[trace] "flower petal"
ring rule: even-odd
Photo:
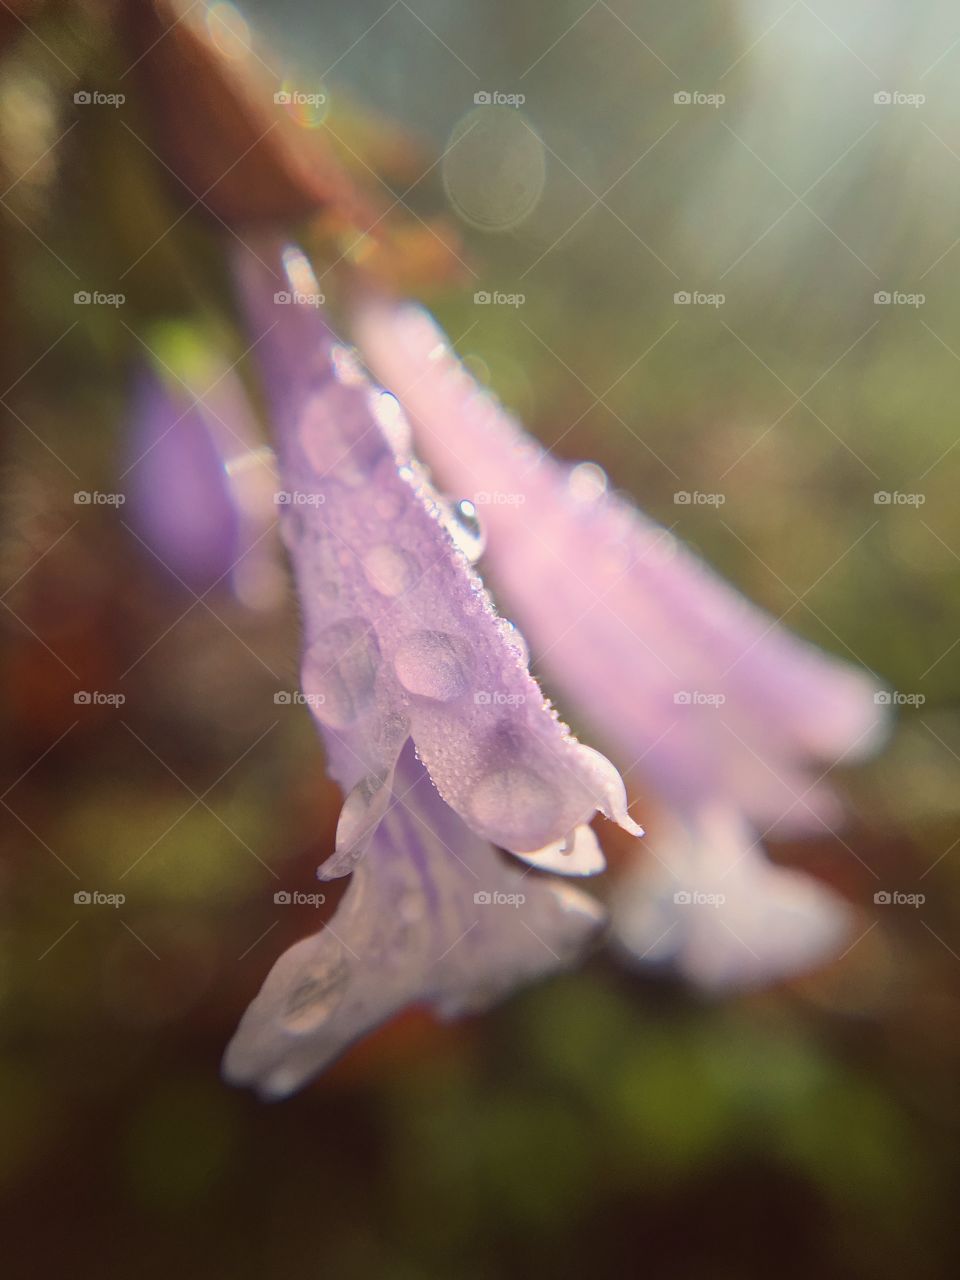
[[[277,961],[243,1019],[224,1057],[224,1073],[233,1083],[254,1085],[266,1097],[282,1097],[294,1091],[359,1037],[408,1004],[428,1004],[444,1018],[483,1008],[517,985],[572,964],[603,922],[603,910],[590,898],[563,884],[520,872],[446,806],[408,745],[397,769],[396,797],[385,813],[331,923],[319,933],[294,945]]]
[[[418,449],[443,482],[468,496],[481,514],[488,540],[486,562],[505,601],[520,622],[557,687],[578,704],[587,722],[629,761],[641,759],[644,772],[678,810],[693,811],[712,795],[725,795],[764,830],[781,821],[788,830],[818,829],[840,820],[839,807],[825,788],[811,787],[805,772],[811,760],[855,759],[875,749],[886,728],[885,710],[874,701],[874,678],[796,638],[729,586],[671,535],[619,496],[606,492],[606,476],[594,464],[563,465],[541,450],[461,366],[432,320],[420,308],[371,305],[360,312],[356,326],[365,358],[413,418]]]
[[[264,280],[257,262],[246,261],[247,295],[260,338],[257,345],[278,435],[281,472],[289,497],[281,516],[301,598],[306,646],[302,666],[303,691],[327,744],[331,774],[349,794],[332,875],[349,871],[376,827],[392,766],[408,734],[442,797],[481,837],[514,852],[538,851],[589,821],[599,808],[632,831],[621,779],[608,760],[577,742],[549,706],[460,546],[456,510],[433,489],[424,470],[405,455],[405,435],[396,401],[371,385],[311,308],[291,303],[287,292],[271,307],[272,282]],[[289,270],[301,275],[306,265],[287,256]]]
[[[758,986],[812,968],[835,956],[849,935],[853,913],[841,897],[815,878],[771,863],[737,814],[719,805],[703,809],[692,823],[669,823],[663,838],[645,846],[651,857],[637,862],[620,883],[613,916],[614,936],[634,958],[648,964],[668,964],[699,986],[712,990]]]

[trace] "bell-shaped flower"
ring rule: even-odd
[[[710,986],[760,982],[807,966],[839,946],[850,921],[843,901],[819,881],[777,868],[759,847],[766,833],[799,834],[830,829],[843,817],[839,801],[823,778],[834,763],[867,755],[883,737],[884,717],[872,677],[799,639],[733,589],[672,535],[608,488],[605,473],[592,463],[566,464],[541,449],[464,368],[431,318],[419,307],[366,303],[358,312],[356,330],[365,360],[406,409],[414,427],[416,447],[441,484],[470,498],[480,516],[488,539],[484,562],[499,597],[522,627],[545,675],[628,774],[636,767],[667,808],[662,832],[654,822],[641,864],[623,879],[613,921],[621,939],[638,958],[673,961],[687,975]],[[700,910],[701,900],[721,895],[724,903]]]
[[[598,810],[640,835],[627,813],[623,781],[609,761],[571,736],[530,676],[522,643],[511,625],[499,619],[470,561],[479,549],[475,529],[461,506],[438,493],[411,454],[407,424],[395,397],[373,386],[310,305],[292,302],[251,258],[240,269],[278,447],[282,533],[292,561],[303,617],[302,689],[324,740],[330,772],[345,793],[334,849],[319,873],[323,879],[354,872],[354,879],[327,929],[281,956],[226,1053],[225,1069],[231,1080],[255,1084],[267,1095],[286,1094],[327,1063],[351,1040],[406,1004],[422,1002],[445,1014],[476,1007],[518,982],[569,962],[597,928],[603,912],[585,895],[507,864],[498,848],[539,869],[583,876],[603,869],[603,859],[589,823]],[[295,289],[308,267],[293,250],[285,262]]]

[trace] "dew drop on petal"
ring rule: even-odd
[[[450,521],[448,527],[455,544],[471,563],[476,562],[482,554],[485,546],[485,538],[475,504],[467,498],[452,504]]]
[[[596,464],[582,461],[570,470],[567,481],[569,494],[577,503],[588,503],[596,501],[605,493],[608,484],[606,473]]]
[[[426,630],[413,633],[401,642],[394,660],[395,669],[399,681],[408,692],[439,701],[449,701],[462,695],[468,687],[470,670],[472,666],[472,651],[468,643],[460,637],[444,632]]]
[[[306,1033],[314,1029],[325,1020],[341,1000],[349,978],[350,966],[341,951],[314,963],[289,994],[280,1021],[285,1029],[298,1033]]]
[[[312,712],[321,722],[336,728],[343,728],[352,723],[371,700],[380,659],[378,642],[370,624],[363,618],[355,617],[336,623],[322,631],[305,652],[301,670],[302,686]]]
[[[538,850],[521,854],[523,860],[539,869],[561,875],[586,876],[596,875],[606,868],[604,856],[594,831],[586,823],[576,827],[567,838],[555,841]]]
[[[468,812],[474,824],[503,847],[535,850],[543,845],[542,832],[549,831],[558,803],[558,797],[552,785],[524,766],[512,766],[486,774],[474,788],[467,803]]]
[[[416,580],[419,565],[415,557],[401,549],[385,543],[370,549],[363,557],[363,569],[369,583],[378,593],[391,598],[400,596],[412,586]]]
[[[341,384],[347,386],[367,386],[367,379],[355,349],[341,344],[335,344],[330,351],[330,358],[334,371],[334,375]]]
[[[335,853],[356,853],[358,860],[364,851],[365,837],[372,833],[385,811],[391,791],[387,777],[382,774],[372,773],[365,776],[349,793],[343,802],[336,831]],[[337,874],[344,874],[348,868],[344,866],[342,859],[335,859]],[[321,868],[322,878],[329,878],[325,868]]]
[[[372,389],[370,403],[373,414],[396,456],[407,458],[412,450],[412,433],[410,424],[397,398],[390,392]]]

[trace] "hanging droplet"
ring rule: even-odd
[[[449,530],[456,545],[471,563],[476,562],[482,554],[485,546],[485,539],[475,504],[468,499],[462,499],[452,505],[450,512]]]
[[[596,501],[606,492],[608,481],[606,474],[600,466],[590,462],[582,462],[572,467],[568,475],[567,482],[569,495],[578,503],[590,503]]]

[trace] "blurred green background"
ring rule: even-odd
[[[104,5],[15,5],[1,24],[0,112],[3,435],[0,547],[6,726],[2,747],[0,1200],[7,1275],[452,1278],[549,1275],[940,1277],[956,1274],[960,1035],[960,675],[960,432],[960,21],[948,2],[573,0],[360,0],[350,5],[260,0],[242,12],[268,42],[254,47],[264,73],[329,97],[306,130],[351,150],[354,174],[417,228],[443,211],[460,233],[458,279],[419,287],[472,366],[563,457],[597,459],[619,485],[791,627],[911,695],[884,757],[842,779],[856,818],[845,837],[772,852],[825,874],[863,908],[863,931],[837,966],[768,994],[715,1004],[596,956],[582,972],[521,994],[487,1017],[442,1029],[415,1012],[384,1028],[293,1101],[269,1108],[219,1083],[219,1053],[275,956],[318,923],[314,909],[274,906],[277,887],[307,887],[331,844],[339,802],[305,709],[274,704],[275,689],[296,687],[296,601],[249,608],[221,585],[199,603],[128,532],[128,511],[74,504],[76,490],[124,491],[130,379],[163,321],[218,335],[215,258],[234,234],[196,208],[156,155],[133,89],[113,117],[74,109],[76,85],[116,87],[128,74]],[[242,62],[249,37],[238,11],[216,4],[204,19],[220,46]],[[457,166],[437,159],[474,117],[476,93],[523,95],[523,104],[487,107]],[[375,142],[395,130],[418,141],[422,162],[399,181]],[[74,308],[78,288],[123,289],[123,309]],[[925,894],[922,908],[872,907],[878,887]],[[76,689],[124,690],[123,707],[75,705]],[[123,908],[75,906],[77,889],[126,893]],[[677,491],[722,494],[722,505],[677,505]],[[477,305],[476,291],[524,295],[522,305]],[[721,305],[675,302],[682,292],[724,296]]]

